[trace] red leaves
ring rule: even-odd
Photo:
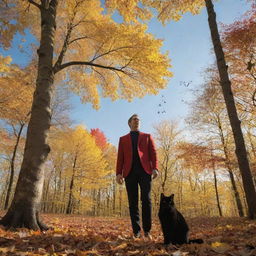
[[[96,145],[103,151],[107,146],[107,140],[105,134],[98,128],[94,128],[96,129],[91,129],[91,134],[95,139]]]

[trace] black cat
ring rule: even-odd
[[[164,239],[164,244],[168,245],[168,244],[172,243],[173,244],[177,244],[182,245],[180,244],[197,243],[203,243],[202,239],[189,240],[188,236],[189,230],[189,228],[183,216],[176,208],[174,202],[174,194],[168,197],[161,193],[160,207],[158,215],[159,217],[163,233]]]

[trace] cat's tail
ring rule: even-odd
[[[194,243],[201,244],[205,242],[201,239],[189,239],[189,244]]]

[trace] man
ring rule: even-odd
[[[157,166],[158,164],[156,151],[153,140],[150,134],[139,132],[140,120],[136,113],[129,118],[128,123],[131,131],[126,136],[120,137],[118,151],[116,170],[116,180],[118,184],[122,184],[125,179],[125,183],[128,197],[130,215],[134,237],[137,238],[141,237],[141,232],[139,211],[138,204],[138,185],[140,187],[142,206],[142,227],[144,232],[144,236],[151,239],[150,231],[151,229],[151,217],[152,213],[151,198],[150,191],[151,193],[151,175],[154,180],[158,175]]]

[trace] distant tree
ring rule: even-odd
[[[91,132],[91,134],[95,139],[96,145],[102,150],[106,149],[107,145],[108,145],[107,143],[107,139],[103,131],[102,131],[98,128],[94,128],[96,129],[91,129],[90,134]]]
[[[161,184],[161,188],[156,188],[158,192],[158,198],[160,198],[160,189],[163,193],[169,191],[170,191],[173,183],[172,181],[173,175],[174,177],[177,161],[176,148],[181,132],[176,121],[163,121],[158,124],[154,126],[154,134],[157,146],[157,149],[159,157],[159,167],[161,171],[161,177],[160,175]]]
[[[229,68],[231,75],[232,83],[232,87],[235,93],[236,98],[239,102],[241,104],[245,105],[246,110],[252,112],[255,116],[256,96],[256,91],[255,87],[256,83],[256,40],[255,36],[256,32],[256,5],[254,4],[250,10],[245,13],[241,19],[236,21],[231,24],[227,25],[222,25],[221,36],[226,57]]]
[[[234,142],[231,133],[229,122],[225,108],[225,104],[219,83],[216,77],[216,69],[210,69],[204,73],[208,76],[202,89],[202,90],[195,95],[195,99],[191,107],[191,113],[188,119],[189,123],[194,129],[205,135],[201,136],[201,142],[204,143],[209,140],[213,146],[214,143],[215,150],[219,151],[224,161],[223,160],[224,167],[228,172],[234,197],[238,211],[240,217],[244,216],[243,208],[235,179],[235,169],[237,165],[236,158],[235,160],[233,155],[234,149]]]
[[[109,183],[107,177],[110,173],[107,169],[107,163],[101,150],[96,144],[94,139],[86,129],[82,126],[78,126],[72,129],[70,128],[56,130],[54,136],[52,136],[49,142],[54,151],[51,152],[47,161],[48,171],[52,175],[48,175],[45,180],[43,196],[43,210],[47,212],[60,212],[68,214],[73,213],[82,213],[86,210],[88,211],[92,208],[93,200],[90,196],[94,190],[99,190],[107,187]]]
[[[15,165],[15,161],[18,149],[19,144],[22,134],[24,127],[26,126],[29,119],[31,106],[32,102],[32,98],[34,87],[32,82],[34,77],[35,71],[31,65],[24,69],[22,69],[15,65],[10,64],[11,60],[10,58],[3,58],[1,55],[0,57],[3,61],[0,70],[0,89],[1,93],[0,98],[0,119],[2,120],[10,126],[15,139],[12,151],[10,162],[10,172],[8,184],[4,206],[4,209],[7,209],[9,202],[14,180]]]

